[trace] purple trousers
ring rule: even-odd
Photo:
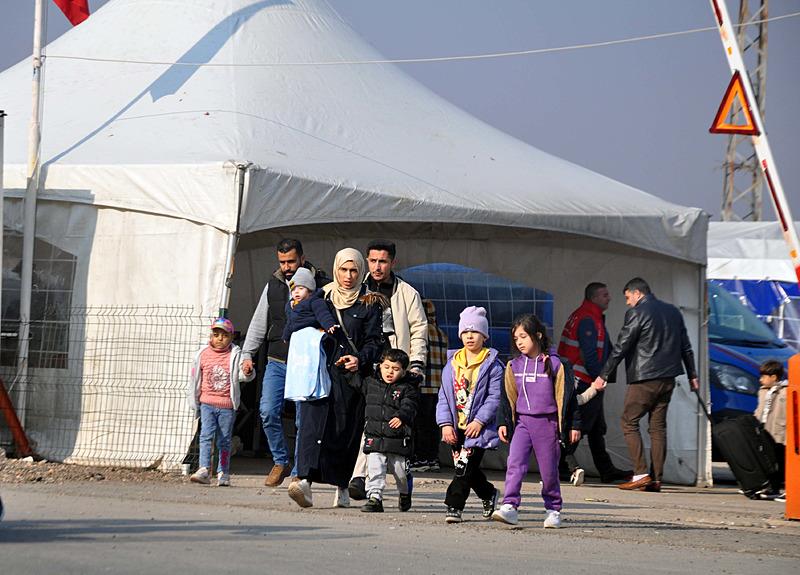
[[[520,414],[511,440],[507,465],[503,503],[508,503],[517,508],[521,502],[521,488],[523,480],[528,471],[530,455],[535,454],[543,485],[541,494],[544,501],[545,509],[560,511],[562,507],[558,467],[560,456],[560,447],[558,437],[558,414],[538,415],[528,415]]]

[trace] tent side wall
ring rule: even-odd
[[[89,464],[178,467],[191,440],[193,417],[185,402],[190,358],[204,340],[208,318],[217,312],[219,288],[223,285],[227,235],[214,227],[171,217],[77,203],[43,200],[38,204],[34,304],[31,366],[28,382],[16,382],[12,394],[18,406],[24,389],[26,410],[20,414],[38,453],[47,459]],[[5,237],[20,236],[22,200],[5,199]],[[4,268],[4,290],[19,286],[18,255],[6,250]],[[13,382],[14,349],[3,353],[3,377]],[[66,290],[68,309],[63,309],[64,300],[52,300]],[[4,310],[19,304],[4,297]]]
[[[582,299],[584,286],[593,280],[608,283],[613,298],[607,322],[614,339],[623,322],[625,308],[622,295],[623,284],[632,277],[643,276],[658,296],[681,307],[702,375],[706,371],[702,354],[706,337],[702,326],[703,266],[601,240],[556,233],[479,225],[362,223],[357,224],[298,226],[243,235],[238,255],[231,312],[234,322],[244,327],[248,323],[263,288],[276,266],[275,244],[283,237],[296,237],[302,241],[308,260],[331,273],[330,267],[337,250],[347,246],[363,249],[374,237],[388,237],[397,242],[399,267],[405,267],[436,262],[457,263],[547,291],[555,297],[554,331],[557,337],[567,317]],[[674,394],[668,417],[669,449],[664,479],[674,483],[693,484],[710,480],[710,448],[705,420],[700,420],[695,400],[683,375]],[[631,466],[619,423],[625,388],[624,368],[618,372],[618,383],[606,390],[607,445],[615,463],[622,467]],[[589,470],[593,468],[587,446],[582,445],[578,452],[579,459]]]

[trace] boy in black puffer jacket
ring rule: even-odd
[[[362,383],[362,391],[366,397],[364,445],[363,450],[367,457],[369,479],[365,485],[369,500],[362,509],[363,512],[383,512],[382,494],[386,484],[387,467],[395,477],[399,494],[399,511],[408,511],[411,506],[411,495],[408,488],[407,471],[407,459],[412,453],[412,428],[417,409],[421,376],[408,371],[409,357],[403,350],[389,349],[382,354],[377,377],[366,377]]]

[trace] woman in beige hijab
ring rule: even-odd
[[[347,247],[336,254],[333,267],[333,282],[324,287],[325,299],[340,325],[335,334],[335,345],[326,346],[331,382],[331,392],[327,398],[301,403],[301,426],[298,432],[300,445],[297,466],[299,480],[289,486],[289,496],[303,508],[313,505],[311,487],[312,482],[331,484],[338,488],[333,504],[336,508],[349,506],[347,488],[361,445],[361,437],[364,426],[364,399],[360,392],[350,384],[353,377],[370,375],[383,350],[381,306],[366,296],[363,280],[366,269],[364,258],[358,250]]]

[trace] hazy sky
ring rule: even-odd
[[[707,132],[731,76],[717,31],[622,45],[500,59],[439,63],[404,64],[402,68],[429,88],[488,123],[543,150],[676,203],[701,207],[719,219],[722,190],[722,164],[727,138]],[[702,0],[575,0],[558,2],[539,0],[328,0],[361,36],[389,58],[415,58],[524,50],[597,42],[715,25],[709,2]],[[768,79],[765,122],[771,147],[796,221],[800,215],[800,17],[769,23]],[[33,1],[13,0],[14,12],[6,8],[0,24],[0,71],[26,57],[31,51]],[[70,25],[50,1],[48,39],[61,35]],[[771,0],[770,17],[800,11],[800,0]],[[107,0],[89,0],[92,11],[101,7]],[[737,12],[739,0],[726,0],[730,11]],[[765,219],[773,216],[765,193]]]

